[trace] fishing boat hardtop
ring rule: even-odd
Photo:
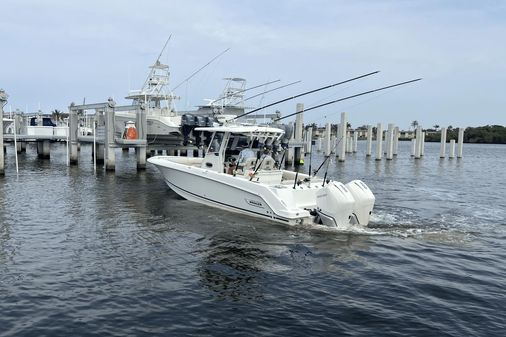
[[[284,134],[283,130],[271,127],[254,125],[225,125],[221,126],[195,128],[207,138],[207,149],[204,158],[172,156],[157,156],[149,158],[148,162],[154,164],[161,172],[168,186],[185,199],[228,210],[292,225],[323,225],[340,229],[347,229],[353,226],[367,226],[376,198],[366,184],[359,180],[354,180],[346,184],[300,173],[281,169],[280,167],[284,157],[277,161],[279,155],[285,151],[279,147],[279,140]]]

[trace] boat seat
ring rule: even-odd
[[[262,161],[262,163],[260,169],[263,170],[273,170],[275,167],[275,163],[274,159],[270,156],[266,156]]]

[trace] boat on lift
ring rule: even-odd
[[[154,64],[149,68],[151,69],[145,82],[140,90],[131,90],[125,98],[133,100],[132,106],[142,105],[146,108],[147,122],[147,135],[148,141],[159,140],[157,141],[179,142],[182,137],[180,129],[181,123],[181,116],[177,113],[173,104],[173,100],[178,98],[167,91],[169,80],[169,66],[161,63],[159,57]],[[131,111],[119,111],[115,113],[115,129],[122,132],[128,122],[136,119],[136,110]]]
[[[367,226],[376,199],[366,184],[358,179],[345,184],[340,182],[282,169],[280,155],[284,151],[279,144],[285,130],[266,126],[233,124],[220,126],[195,128],[195,130],[209,135],[204,158],[196,158],[173,156],[157,156],[149,158],[149,162],[158,168],[168,186],[181,196],[189,200],[223,209],[290,225],[321,225],[344,230],[350,229],[354,226]]]

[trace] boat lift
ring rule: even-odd
[[[104,160],[106,170],[111,171],[115,171],[115,148],[135,148],[137,157],[137,169],[145,169],[146,165],[147,129],[147,123],[146,108],[144,104],[123,106],[117,106],[113,99],[109,98],[107,102],[101,103],[76,105],[72,102],[69,108],[69,163],[72,165],[78,165],[78,146],[80,142],[94,142],[95,162]],[[138,139],[125,139],[118,137],[114,129],[114,113],[117,111],[136,111],[136,119],[135,123],[137,131]],[[92,136],[84,135],[80,135],[78,130],[79,116],[87,110],[95,110],[94,131]]]

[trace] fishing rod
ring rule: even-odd
[[[234,95],[237,94],[243,93],[247,91],[261,87],[267,85],[281,81],[280,79],[272,81],[271,81],[258,85],[246,89],[242,89],[232,93],[230,93],[222,97],[220,97],[210,103],[211,104],[215,103],[221,100],[225,99]]]
[[[421,80],[422,78],[412,80],[403,82],[387,86],[372,90],[349,96],[328,102],[308,108],[276,119],[273,121],[278,121],[295,115],[325,106],[346,100],[364,95],[399,86],[415,82]]]
[[[379,71],[376,71],[366,74],[353,78],[344,81],[329,85],[309,91],[300,94],[287,98],[274,102],[269,104],[250,111],[246,113],[239,115],[233,118],[232,120],[234,120],[253,113],[274,105],[275,105],[303,96],[333,87],[369,76],[379,73]]]
[[[281,86],[271,89],[255,95],[244,99],[243,101],[246,101],[257,97],[265,94],[279,89],[284,88],[288,86],[296,84],[302,82],[300,81],[301,80],[297,81]]]
[[[344,138],[344,132],[343,134],[340,138],[334,145],[330,150],[330,151],[329,155],[325,157],[324,161],[322,163],[318,168],[319,169],[315,170],[314,175],[312,176],[316,176],[319,171],[325,163],[330,157],[330,153],[332,153],[337,147]],[[311,172],[310,175],[311,177]]]
[[[203,66],[196,71],[191,74],[191,75],[181,82],[175,87],[171,90],[174,91],[183,84],[190,80],[190,79],[206,67],[222,55],[230,50],[230,48],[227,48],[227,49],[223,51],[208,62]]]

